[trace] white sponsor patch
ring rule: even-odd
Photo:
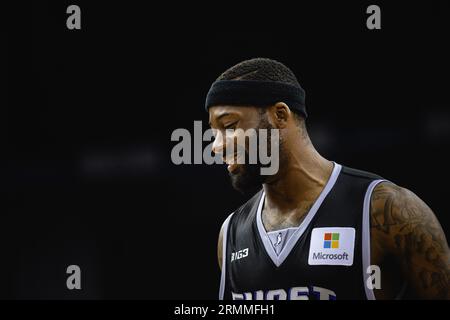
[[[355,234],[355,228],[337,227],[331,227],[329,228],[314,228],[312,231],[311,239],[308,262],[309,265],[342,265],[349,266],[353,265]]]

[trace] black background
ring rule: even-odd
[[[257,3],[245,7],[237,3],[186,5],[168,3],[165,8],[128,2],[39,2],[22,8],[2,36],[4,46],[2,64],[7,71],[7,104],[2,123],[6,133],[6,161],[1,187],[6,199],[0,222],[0,298],[118,299],[216,299],[220,275],[216,255],[217,235],[223,220],[246,199],[231,188],[225,167],[217,165],[173,165],[169,156],[174,143],[170,138],[174,128],[185,128],[193,132],[193,120],[202,120],[206,130],[208,116],[202,107],[211,82],[224,70],[245,59],[256,57],[274,58],[288,65],[296,74],[307,93],[308,127],[313,144],[326,158],[348,166],[376,173],[418,194],[436,213],[448,235],[450,220],[447,213],[447,181],[449,177],[446,152],[450,138],[448,33],[450,5],[447,1],[387,4],[383,3],[321,2],[298,3],[290,5]],[[82,268],[82,291],[66,289],[66,267],[73,263]],[[366,29],[366,9],[369,4],[379,4],[382,12],[382,30]],[[82,30],[66,29],[66,9],[69,4],[79,4],[82,14]]]

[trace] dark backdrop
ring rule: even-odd
[[[230,3],[225,7],[167,5],[162,8],[123,1],[119,4],[73,1],[82,9],[82,31],[69,31],[66,27],[66,4],[42,1],[21,11],[3,38],[7,56],[2,60],[8,74],[7,102],[2,123],[6,131],[6,159],[1,186],[6,205],[1,215],[0,293],[3,298],[155,298],[217,298],[219,279],[216,252],[217,235],[224,218],[247,199],[231,189],[225,167],[201,165],[173,165],[170,159],[172,130],[184,127],[193,132],[193,120],[209,120],[202,104],[211,83],[225,69],[245,59],[256,57],[274,58],[288,65],[296,74],[307,93],[308,126],[313,143],[324,156],[341,164],[376,173],[414,191],[433,209],[448,234],[450,223],[447,210],[448,173],[446,152],[450,138],[448,19],[448,1],[382,5],[382,30],[370,31],[365,27],[367,4],[354,4],[342,1],[338,4],[321,3],[271,6],[261,3],[248,7]],[[73,263],[82,268],[82,291],[66,290],[66,267]]]

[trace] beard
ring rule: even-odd
[[[259,158],[259,150],[258,151],[258,159],[256,164],[250,164],[248,151],[246,148],[245,153],[245,164],[240,164],[236,171],[232,173],[229,173],[232,185],[234,189],[245,195],[254,193],[260,189],[270,176],[261,174],[261,170],[264,166],[260,163]],[[261,118],[256,130],[263,129],[267,129],[269,134],[267,136],[267,140],[268,156],[271,156],[271,132],[270,130],[274,128],[268,121],[265,113]],[[280,157],[282,153],[281,150],[281,140],[280,143]],[[256,136],[259,142],[259,134]],[[259,144],[257,143],[259,149]]]
[[[245,195],[248,194],[252,194],[259,190],[265,181],[267,177],[260,174],[261,165],[257,164],[241,164],[238,169],[237,172],[229,173],[232,185],[234,189]]]

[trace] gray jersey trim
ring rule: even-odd
[[[371,248],[370,235],[370,216],[371,198],[373,191],[378,184],[382,182],[387,182],[387,180],[379,179],[371,182],[367,189],[364,199],[363,210],[363,215],[362,238],[362,250],[363,282],[367,300],[376,300],[373,290],[367,286],[367,280],[371,274],[367,274],[367,269],[370,265]]]
[[[370,184],[368,188],[364,199],[363,214],[362,244],[363,273],[364,286],[367,299],[370,300],[376,300],[373,289],[368,288],[367,284],[367,280],[369,276],[366,272],[371,263],[371,252],[370,229],[370,215],[371,199],[373,191],[378,184],[382,182],[391,182],[383,179],[378,179],[380,180],[375,180]],[[408,284],[405,280],[399,292],[394,299],[398,300],[402,299],[406,291]]]
[[[222,260],[221,277],[219,293],[219,300],[223,300],[224,298],[225,285],[226,273],[226,249],[228,229],[229,222],[233,214],[232,212],[227,218],[224,222],[221,228],[223,230],[222,249]]]
[[[326,185],[302,222],[294,233],[289,239],[281,252],[277,255],[273,247],[262,221],[262,209],[265,197],[265,193],[263,191],[259,204],[256,217],[259,234],[267,253],[275,265],[279,267],[289,255],[293,248],[308,226],[320,207],[322,203],[335,184],[341,170],[342,166],[334,162],[334,167],[330,177]]]

